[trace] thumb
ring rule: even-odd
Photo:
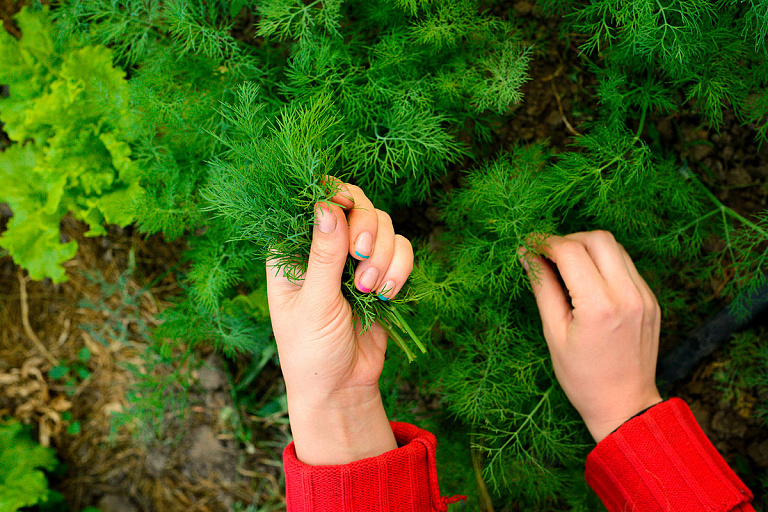
[[[341,285],[341,280],[348,253],[349,243],[349,233],[345,215],[341,208],[331,203],[319,203],[316,207],[312,243],[307,268],[302,286],[302,291],[315,296],[328,296],[339,292]]]
[[[554,335],[557,341],[564,341],[572,314],[572,309],[565,292],[550,263],[545,259],[525,250],[519,250],[521,262],[527,273],[542,321],[543,329],[548,342],[550,341],[548,335]]]

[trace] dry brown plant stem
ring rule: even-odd
[[[578,136],[582,136],[571,124],[565,115],[561,100],[561,98],[553,81],[550,83],[554,96],[556,100],[559,112],[564,123],[569,132],[573,135]]]
[[[22,322],[24,330],[27,335],[36,347],[47,360],[54,366],[58,366],[59,362],[47,349],[34,332],[30,325],[28,315],[28,299],[26,285],[26,279],[21,268],[18,268],[17,274],[20,285],[20,299]]]

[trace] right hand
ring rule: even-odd
[[[582,417],[594,439],[599,442],[635,414],[662,401],[655,382],[660,329],[660,308],[654,295],[635,267],[629,255],[608,231],[595,231],[548,237],[542,241],[539,250],[547,259],[528,252],[521,255],[528,272],[541,317],[556,376],[567,396]],[[553,263],[559,272],[567,290],[563,288],[557,277]]]

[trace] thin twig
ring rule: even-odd
[[[29,322],[28,313],[28,305],[26,284],[26,280],[20,267],[18,269],[18,278],[20,285],[20,299],[22,318],[22,322],[24,330],[27,335],[36,347],[54,367],[59,365],[58,360],[50,353],[37,336],[32,329]]]
[[[561,75],[565,68],[564,64],[561,63],[556,70],[556,71],[546,77],[542,78],[541,81],[544,82],[548,82]]]
[[[562,119],[566,127],[570,133],[576,136],[582,136],[571,124],[567,118],[564,113],[560,96],[553,81],[551,81],[550,84],[557,103],[558,109]]]

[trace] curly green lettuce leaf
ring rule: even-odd
[[[0,29],[0,83],[8,86],[12,96],[0,102],[0,116],[5,124],[4,129],[13,140],[36,139],[34,135],[24,135],[23,127],[25,117],[37,97],[42,94],[53,78],[53,69],[58,63],[51,37],[53,27],[45,13],[32,11],[26,8],[16,15],[15,19],[25,36],[19,40]]]
[[[87,236],[100,236],[106,234],[105,224],[129,225],[134,219],[131,206],[141,191],[130,145],[137,138],[136,117],[129,107],[129,92],[124,71],[113,66],[111,50],[103,46],[57,49],[49,37],[52,27],[46,11],[23,10],[17,18],[24,37],[17,40],[4,33],[0,34],[0,82],[9,84],[10,97],[0,101],[0,118],[11,138],[19,143],[0,154],[1,202],[8,202],[14,215],[0,241],[0,247],[7,249],[17,263],[26,268],[33,279],[52,278],[56,283],[67,279],[62,263],[74,257],[78,246],[75,242],[61,243],[59,224],[67,213],[89,225]]]
[[[0,512],[15,512],[24,507],[32,506],[47,499],[49,492],[47,479],[41,469],[50,471],[54,469],[57,463],[53,450],[40,446],[33,441],[19,422],[13,421],[8,423],[0,423]]]

